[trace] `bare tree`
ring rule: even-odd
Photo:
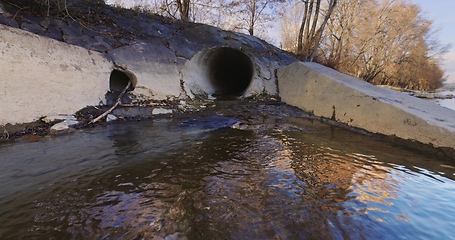
[[[256,35],[259,28],[259,33],[263,32],[269,25],[274,16],[276,7],[286,0],[142,0],[133,7],[173,18],[179,18],[186,21],[192,21],[204,23],[216,26],[227,30],[247,32],[251,35]],[[131,7],[132,3],[127,0],[107,0],[118,5],[127,5]]]
[[[244,30],[250,34],[250,35],[254,35],[256,30],[259,25],[263,25],[270,21],[271,21],[274,7],[278,3],[282,0],[235,0],[226,4],[226,7],[229,11],[229,15],[233,16],[237,20],[237,24],[234,25],[235,30]]]
[[[432,22],[422,17],[421,11],[418,6],[405,0],[342,0],[328,23],[321,46],[320,60],[323,64],[333,67],[338,70],[358,77],[375,84],[384,84],[410,88],[420,88],[427,89],[436,87],[442,83],[443,72],[439,68],[439,58],[446,48],[435,41],[429,41],[433,38]]]
[[[120,6],[126,7],[157,14],[164,16],[169,17],[186,21],[191,21],[190,16],[191,6],[192,0],[142,0],[138,1],[118,0],[108,0],[108,3],[114,4]]]
[[[180,19],[184,21],[189,21],[190,5],[190,0],[175,0],[177,5],[177,8],[180,14]]]
[[[316,55],[316,51],[319,45],[319,43],[322,37],[323,31],[329,19],[337,4],[338,0],[327,0],[327,9],[323,12],[321,8],[321,4],[322,0],[301,0],[304,4],[304,12],[300,27],[297,41],[298,43],[297,49],[297,53],[302,56],[304,60],[308,61],[312,61]],[[318,22],[321,20],[322,18],[322,22]]]
[[[297,53],[297,45],[298,35],[303,14],[303,3],[299,0],[291,0],[282,5],[280,12],[279,10],[280,28],[281,28],[280,35],[281,40],[280,47],[285,50],[290,52]]]
[[[227,5],[226,0],[193,0],[191,6],[192,11],[191,12],[191,17],[193,21],[211,25],[225,29],[229,29],[230,24],[228,20],[229,15],[228,3]]]
[[[373,0],[365,0],[361,1],[347,0],[341,0],[332,14],[324,31],[324,35],[319,48],[321,52],[318,56],[323,59],[318,60],[322,62],[327,66],[337,69],[349,62],[350,54],[348,49],[353,49],[354,35],[354,31],[357,25],[362,24],[361,18],[359,15],[359,10],[361,5],[365,5],[369,1],[375,1]]]

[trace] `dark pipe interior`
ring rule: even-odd
[[[249,57],[242,52],[238,50],[230,48],[224,48],[224,47],[215,50],[207,59],[209,70],[209,78],[210,82],[215,89],[215,96],[227,97],[232,96],[241,96],[251,83],[254,71],[253,63]]]
[[[127,73],[123,72],[124,71],[116,70],[115,69],[111,72],[110,79],[110,91],[122,91],[127,85],[129,81],[132,81],[132,83],[129,89],[127,90],[134,90],[134,82]]]

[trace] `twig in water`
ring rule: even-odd
[[[8,140],[10,136],[8,131],[5,129],[4,132],[5,135],[6,133],[6,139]]]
[[[126,92],[130,86],[131,84],[131,80],[129,80],[127,85],[119,95],[115,103],[112,107],[102,114],[96,118],[90,121],[88,124],[92,124],[95,123],[101,119],[106,116],[110,113],[121,103],[121,99]]]

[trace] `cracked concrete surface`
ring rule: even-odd
[[[105,94],[109,89],[109,75],[112,69],[112,65],[103,54],[95,52],[76,46],[70,45],[30,33],[22,30],[0,25],[0,72],[1,76],[0,95],[0,124],[31,122],[41,117],[60,114],[71,114],[88,105],[96,105],[103,99]]]
[[[372,132],[414,141],[439,147],[455,148],[455,111],[442,107],[430,102],[410,96],[404,93],[372,85],[359,79],[340,73],[334,70],[315,63],[295,63],[278,70],[278,77],[280,96],[283,101],[318,116],[330,119]]]
[[[214,95],[214,88],[208,83],[201,83],[209,86],[197,96],[193,94],[185,77],[189,76],[187,65],[198,53],[219,47],[227,47],[239,50],[251,58],[255,71],[250,85],[241,97],[248,97],[261,94],[276,95],[277,85],[273,73],[276,69],[295,61],[294,57],[255,37],[237,33],[224,31],[218,28],[200,24],[187,23],[108,6],[97,9],[99,15],[103,17],[104,23],[82,24],[71,18],[59,18],[31,16],[6,8],[0,15],[0,24],[2,35],[2,49],[0,61],[2,78],[6,79],[0,97],[2,104],[0,116],[0,125],[34,121],[43,116],[62,113],[67,114],[89,105],[96,105],[106,101],[104,95],[109,89],[110,73],[116,69],[127,73],[134,78],[134,90],[129,93],[133,99],[143,100],[152,99],[158,100],[208,96]]]
[[[107,6],[97,9],[105,22],[83,25],[70,18],[37,17],[23,14],[0,4],[0,78],[3,82],[0,86],[0,124],[31,122],[41,117],[62,114],[71,114],[88,105],[96,105],[106,101],[106,94],[110,89],[111,74],[115,70],[123,72],[134,82],[134,89],[129,93],[134,100],[165,99],[210,98],[218,90],[210,80],[210,73],[206,59],[220,48],[230,48],[241,52],[250,58],[253,65],[253,75],[247,89],[238,97],[247,97],[263,94],[274,96],[279,95],[285,103],[299,107],[312,114],[334,120],[375,133],[393,136],[439,147],[455,148],[455,112],[421,100],[387,89],[381,88],[313,63],[299,63],[290,55],[255,37],[200,24],[186,23]]]

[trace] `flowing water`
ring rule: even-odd
[[[454,239],[455,232],[455,169],[452,163],[368,136],[306,118],[304,113],[281,104],[241,106],[237,105],[218,108],[210,112],[179,118],[124,123],[86,129],[67,135],[42,139],[38,142],[17,142],[0,145],[0,239],[401,239]]]
[[[450,109],[455,110],[455,98],[450,98],[452,99],[437,99],[431,100],[435,102],[439,105]],[[438,93],[443,96],[446,95],[450,94],[455,95],[455,91],[443,91]]]

